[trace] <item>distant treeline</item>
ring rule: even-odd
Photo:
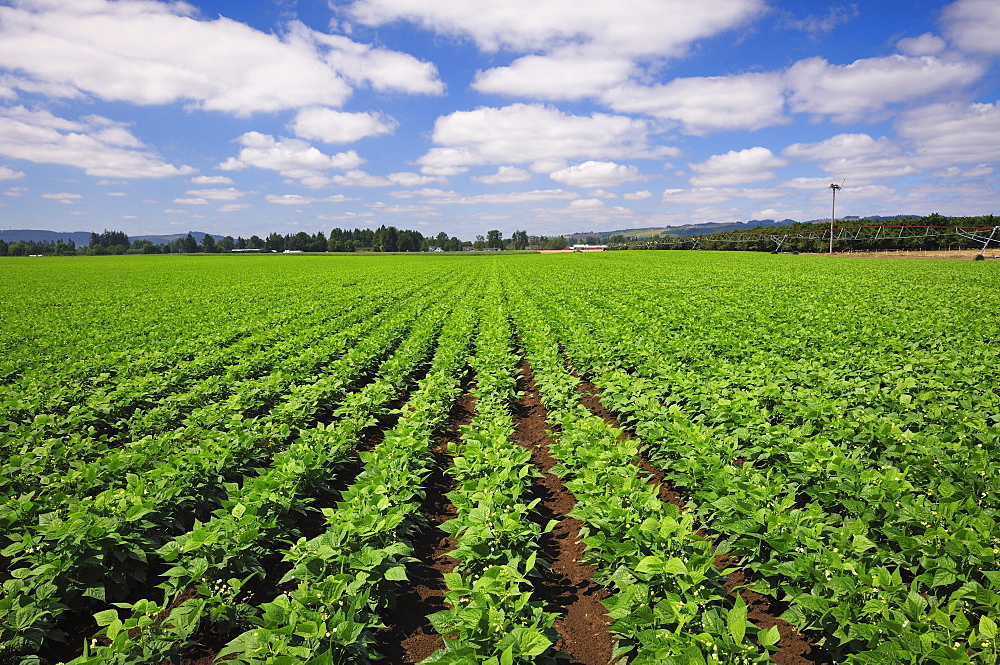
[[[1000,224],[1000,220],[992,215],[968,217],[946,217],[935,213],[927,216],[902,218],[887,220],[855,219],[836,220],[834,227],[834,251],[928,250],[981,249],[983,244],[957,232],[954,227],[965,227],[989,229]],[[729,232],[687,237],[663,237],[651,240],[609,244],[609,249],[681,249],[822,253],[829,251],[829,221],[756,228],[751,232]],[[1000,245],[1000,232],[993,241]]]
[[[463,241],[442,231],[435,236],[425,236],[418,231],[382,225],[377,229],[332,229],[328,236],[321,231],[313,234],[302,231],[292,234],[272,233],[263,238],[255,234],[248,238],[227,236],[218,239],[206,234],[199,243],[191,233],[166,243],[157,244],[147,239],[131,241],[124,232],[106,230],[102,233],[90,233],[89,246],[79,247],[72,241],[21,241],[8,244],[0,239],[0,256],[59,255],[177,254],[182,253],[218,253],[238,251],[279,252],[351,252],[360,251],[383,252],[406,252],[488,250],[560,249],[566,247],[566,240],[562,237],[528,236],[525,231],[514,231],[510,238],[504,238],[499,230],[491,230],[484,236],[477,236],[476,241]]]

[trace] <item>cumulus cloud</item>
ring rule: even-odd
[[[790,104],[793,111],[821,115],[830,115],[838,122],[849,122],[859,120],[880,112],[891,104],[915,100],[937,93],[943,93],[967,87],[981,77],[983,70],[979,64],[965,61],[949,61],[929,56],[913,57],[898,55],[858,60],[848,65],[832,65],[819,56],[799,61],[787,70],[785,77],[791,92]]]
[[[283,195],[266,195],[265,202],[282,205],[309,205],[314,203],[327,202],[342,202],[355,200],[339,194],[326,197],[310,197],[293,194],[287,194]]]
[[[224,189],[206,189],[188,190],[185,193],[191,196],[208,200],[221,201],[233,201],[241,198],[245,196],[246,192],[241,191],[234,188],[226,188]]]
[[[835,158],[841,159],[862,157],[899,152],[887,137],[875,139],[869,135],[861,133],[843,133],[820,142],[810,143],[796,143],[789,146],[782,151],[783,156],[802,161],[820,161]]]
[[[575,199],[577,195],[575,193],[560,189],[553,190],[536,190],[521,192],[500,193],[469,196],[463,196],[453,192],[444,192],[426,199],[428,204],[457,204],[461,205],[484,204],[511,204],[531,202],[564,200]]]
[[[886,137],[875,139],[866,134],[844,134],[837,135],[821,142],[792,144],[782,152],[783,156],[796,161],[815,162],[834,179],[846,178],[853,181],[897,177],[916,173],[920,169],[915,165],[913,156],[906,153],[896,144]]]
[[[233,180],[225,176],[196,176],[190,179],[190,183],[201,185],[224,184],[233,184]]]
[[[598,0],[528,0],[441,2],[437,0],[357,0],[344,11],[353,20],[372,26],[405,20],[444,35],[470,39],[484,52],[507,51],[524,54],[509,65],[479,72],[472,86],[481,92],[523,96],[548,100],[578,99],[597,95],[613,85],[624,82],[635,70],[640,60],[684,56],[694,42],[743,25],[767,11],[765,0],[716,0],[708,5],[675,0],[637,0],[630,3],[626,12],[616,5]]]
[[[291,23],[284,34],[265,33],[229,19],[202,20],[191,5],[134,0],[70,2],[22,0],[12,6],[0,7],[0,66],[23,73],[38,85],[61,86],[67,95],[78,90],[106,100],[159,105],[183,100],[198,108],[241,114],[310,106],[339,106],[351,95],[351,83],[410,92],[441,92],[434,67],[405,54],[358,44],[346,38],[316,32],[299,23]]]
[[[652,130],[647,122],[627,117],[595,113],[589,116],[571,115],[551,107],[534,104],[515,104],[500,108],[482,107],[472,111],[460,111],[437,119],[432,138],[440,147],[433,148],[418,161],[424,169],[463,167],[475,165],[529,163],[536,172],[549,172],[565,167],[565,160],[574,158],[607,159],[638,158],[677,154],[676,150],[664,147],[652,147],[649,138]]]
[[[899,135],[913,144],[915,156],[924,164],[931,168],[939,168],[944,165],[989,163],[1000,161],[1000,102],[990,104],[935,104],[905,112],[896,125]]]
[[[492,175],[471,177],[471,180],[482,184],[496,184],[512,182],[519,182],[528,180],[532,177],[531,173],[522,169],[511,166],[499,166],[497,173]]]
[[[674,56],[684,53],[691,42],[737,26],[766,10],[764,0],[717,0],[709,5],[672,0],[635,0],[625,12],[619,6],[599,0],[529,0],[441,2],[437,0],[357,0],[346,10],[349,16],[364,24],[379,25],[400,20],[407,20],[439,33],[470,38],[484,51],[508,50],[526,52],[564,47],[567,43],[590,44],[626,53]]]
[[[40,198],[51,200],[55,200],[62,204],[73,204],[84,197],[82,195],[74,193],[43,193]]]
[[[772,73],[755,73],[729,76],[677,78],[665,84],[652,86],[629,84],[610,89],[601,99],[611,108],[619,112],[638,113],[679,122],[687,133],[700,134],[710,131],[740,129],[756,129],[784,122],[784,83],[781,75]]]
[[[511,65],[478,72],[471,86],[479,92],[548,100],[574,100],[597,96],[609,88],[627,79],[634,68],[632,61],[627,58],[582,54],[573,49],[563,49],[551,55],[528,55],[515,60]]]
[[[650,191],[646,190],[641,190],[637,191],[624,194],[623,197],[626,200],[641,200],[653,197],[653,195]]]
[[[696,187],[714,187],[758,182],[774,178],[775,174],[772,170],[786,165],[787,161],[774,155],[769,149],[762,147],[756,147],[737,151],[730,151],[725,154],[712,156],[706,161],[689,166],[698,175],[691,177],[691,184]]]
[[[236,157],[232,157],[217,166],[222,170],[240,170],[251,166],[259,168],[278,171],[288,177],[300,179],[308,177],[329,169],[345,170],[355,168],[364,161],[354,150],[330,155],[322,152],[304,141],[296,139],[277,139],[273,136],[256,132],[248,132],[238,138],[237,142],[244,146]]]
[[[549,177],[558,182],[573,187],[588,188],[613,187],[629,182],[643,179],[637,167],[618,164],[613,162],[597,161],[591,160],[550,173]]]
[[[17,171],[6,166],[0,166],[0,181],[9,180],[14,180],[19,179],[25,176],[25,173],[21,171]]]
[[[392,133],[397,125],[395,120],[376,112],[358,113],[349,113],[321,107],[300,110],[288,128],[299,137],[333,144],[354,142],[363,138]]]
[[[671,204],[714,205],[724,203],[736,199],[769,199],[780,198],[782,194],[781,190],[771,189],[743,189],[724,187],[694,187],[689,189],[666,189],[661,198],[661,202]]]
[[[962,50],[967,52],[1000,55],[1000,42],[996,39],[1000,31],[1000,4],[993,0],[958,0],[944,9],[943,18],[946,36]]]
[[[0,154],[37,163],[65,165],[82,168],[87,175],[111,178],[158,178],[191,174],[196,170],[188,166],[174,166],[165,162],[154,152],[146,147],[121,124],[103,117],[92,115],[76,121],[58,117],[47,111],[36,111],[17,106],[0,109]]]
[[[915,56],[936,55],[944,51],[947,45],[943,39],[931,33],[926,33],[917,37],[913,37],[901,39],[897,44],[897,48],[906,55]]]

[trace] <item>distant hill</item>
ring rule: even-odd
[[[84,247],[89,245],[91,231],[58,232],[56,231],[19,229],[20,230],[0,230],[0,239],[9,244],[16,242],[39,242],[54,243],[59,241],[68,242],[72,240],[77,247]],[[185,238],[188,232],[176,234],[164,235],[129,235],[129,241],[134,242],[138,240],[147,239],[156,244],[165,244],[177,239]],[[198,231],[189,232],[199,244],[207,233]],[[213,238],[217,240],[224,236],[213,234]]]
[[[190,233],[197,243],[201,243],[206,233],[197,231],[166,235],[143,235],[129,236],[129,241],[134,242],[138,240],[148,240],[155,244],[166,244],[175,240],[185,238]],[[215,240],[221,239],[223,235],[211,234]]]
[[[59,232],[44,230],[0,230],[0,239],[9,244],[16,242],[37,242],[54,243],[61,240],[68,243],[71,239],[77,246],[87,246],[89,243],[90,235],[90,231]]]
[[[566,237],[572,240],[582,240],[589,237],[595,237],[603,240],[615,235],[622,235],[628,238],[635,238],[644,239],[662,236],[689,236],[731,231],[748,230],[760,227],[779,226],[789,226],[798,222],[796,220],[788,219],[778,221],[767,219],[765,220],[752,220],[745,222],[715,223],[707,223],[665,227],[651,227],[636,229],[624,229],[609,231],[578,233]]]

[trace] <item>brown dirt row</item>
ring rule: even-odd
[[[739,593],[747,605],[749,620],[759,628],[765,630],[777,625],[780,636],[778,651],[771,654],[771,661],[779,665],[827,665],[832,662],[828,654],[816,644],[814,637],[805,635],[779,616],[788,607],[779,601],[742,587],[752,581],[752,576],[748,571],[741,569],[729,574],[724,585],[731,594]],[[581,403],[615,429],[621,429],[623,437],[633,438],[633,434],[623,427],[614,414],[601,404],[597,387],[591,382],[574,373],[580,380],[578,390],[581,394]],[[659,485],[659,495],[662,500],[673,504],[684,511],[685,503],[682,495],[671,488],[664,478],[664,472],[651,463],[647,456],[640,451],[639,466],[650,475],[649,483]],[[740,561],[727,555],[720,555],[715,557],[714,566],[720,571],[740,565]],[[699,532],[703,537],[707,537],[706,533]]]
[[[533,464],[543,475],[534,482],[532,489],[533,498],[538,498],[537,519],[542,526],[556,519],[554,529],[540,538],[538,556],[551,564],[535,587],[532,597],[545,602],[547,610],[562,614],[553,625],[560,636],[554,647],[554,651],[565,656],[571,665],[607,665],[611,660],[615,639],[609,630],[611,620],[602,602],[610,593],[592,579],[596,566],[581,564],[585,549],[580,533],[581,521],[568,515],[575,505],[575,498],[560,478],[549,471],[558,462],[550,453],[547,417],[531,368],[526,361],[522,361],[518,387],[523,396],[515,407],[515,441],[531,451]]]

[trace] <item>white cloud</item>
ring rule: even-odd
[[[651,127],[644,121],[626,117],[601,114],[586,116],[570,115],[551,107],[534,104],[515,104],[500,108],[482,107],[472,111],[461,111],[437,118],[432,139],[439,147],[433,148],[418,161],[423,167],[433,169],[488,164],[538,163],[538,169],[555,170],[562,167],[561,160],[576,158],[599,159],[643,158],[677,153],[670,148],[650,146]]]
[[[926,33],[917,37],[904,38],[897,42],[897,48],[906,55],[913,56],[919,56],[936,55],[944,51],[947,45],[943,39],[931,33]]]
[[[677,78],[665,84],[652,86],[629,84],[609,90],[602,99],[611,108],[619,112],[640,113],[659,118],[673,120],[682,124],[686,132],[696,134],[719,130],[756,129],[785,122],[784,114],[784,84],[780,74],[754,73],[728,76]]]
[[[246,195],[246,192],[240,191],[233,188],[227,188],[223,189],[208,189],[188,190],[185,193],[191,196],[203,199],[217,201],[234,201]]]
[[[74,193],[43,193],[40,198],[51,200],[55,200],[62,204],[74,204],[84,197],[82,195]]]
[[[532,177],[531,173],[516,167],[510,166],[500,166],[496,174],[484,176],[471,177],[471,181],[483,184],[497,184],[511,182],[520,182],[528,180]]]
[[[58,164],[82,168],[88,175],[112,178],[159,178],[193,173],[196,169],[186,166],[178,167],[165,163],[157,154],[147,149],[121,125],[106,118],[91,115],[77,121],[57,117],[46,111],[33,111],[19,107],[0,108],[0,154],[41,164]]]
[[[688,189],[666,189],[661,198],[662,203],[674,204],[711,205],[723,203],[737,199],[769,199],[780,198],[782,194],[781,190],[771,189],[747,189],[704,187],[695,187]]]
[[[947,93],[967,87],[981,77],[983,70],[979,64],[962,61],[948,61],[929,56],[915,57],[894,55],[885,57],[858,60],[848,65],[832,65],[819,56],[796,62],[785,74],[787,84],[792,92],[789,102],[793,111],[821,115],[831,115],[837,122],[850,122],[865,119],[884,110],[888,105],[915,100],[939,93]]]
[[[437,176],[424,175],[412,172],[397,172],[389,174],[386,178],[389,184],[411,187],[430,184],[437,184],[446,182],[445,177]]]
[[[572,187],[588,188],[613,187],[626,183],[643,179],[637,167],[602,161],[587,161],[579,164],[555,171],[549,174],[550,178],[565,185]]]
[[[913,156],[905,153],[888,138],[882,137],[877,140],[866,134],[840,134],[821,142],[806,144],[800,143],[787,146],[782,155],[794,160],[815,162],[834,179],[848,178],[852,181],[876,180],[914,174],[920,170]]]
[[[691,184],[696,187],[711,187],[751,183],[772,179],[776,175],[770,170],[787,165],[785,160],[775,156],[769,149],[762,147],[755,147],[738,151],[731,151],[722,155],[714,155],[704,162],[689,165],[698,175],[691,177]]]
[[[264,200],[269,203],[284,205],[309,205],[313,203],[324,202],[342,202],[355,200],[342,195],[334,195],[326,197],[309,197],[292,194],[286,194],[284,195],[267,195]]]
[[[650,191],[646,190],[641,190],[637,191],[624,194],[623,197],[626,200],[641,200],[653,197],[653,195]]]
[[[788,146],[782,153],[785,157],[802,161],[817,161],[863,157],[893,153],[898,153],[898,149],[885,137],[874,139],[869,135],[861,133],[843,133],[835,136],[821,142],[811,143],[798,143]]]
[[[955,166],[947,167],[938,171],[933,174],[935,177],[944,179],[965,178],[980,178],[993,175],[995,172],[995,168],[988,164],[980,164],[965,169]]]
[[[208,205],[209,201],[207,199],[196,197],[191,198],[176,198],[172,200],[172,202],[181,205]]]
[[[619,54],[677,56],[684,53],[691,42],[738,26],[767,10],[763,0],[717,0],[708,4],[685,2],[681,0],[632,0],[626,8],[601,0],[507,0],[500,2],[485,0],[464,0],[460,2],[442,2],[438,0],[358,0],[347,9],[348,15],[362,23],[374,26],[404,19],[442,34],[472,38],[483,51],[496,51],[502,48],[525,53],[564,48],[568,43],[592,47],[594,52],[611,51]]]
[[[361,113],[352,113],[337,111],[333,109],[320,107],[300,110],[288,128],[301,138],[322,141],[326,143],[349,143],[368,137],[392,133],[397,125],[396,121],[377,112]]]
[[[481,92],[548,100],[571,100],[597,96],[607,89],[627,79],[634,68],[633,63],[627,58],[582,54],[575,49],[563,49],[551,55],[529,55],[518,59],[506,67],[500,67],[477,73],[471,87]]]
[[[216,212],[225,213],[236,212],[252,207],[252,205],[248,203],[232,203],[230,204],[226,204],[218,207]]]
[[[346,38],[319,33],[293,21],[284,34],[265,33],[230,19],[201,20],[192,5],[134,0],[62,2],[22,0],[12,7],[0,7],[0,66],[21,72],[40,84],[82,91],[107,100],[151,105],[187,101],[197,108],[241,114],[310,106],[340,106],[352,92],[347,79],[356,84],[367,83],[378,89],[427,92],[442,90],[433,65],[417,61],[413,56],[358,44]]]
[[[993,0],[959,0],[944,9],[943,18],[946,34],[953,43],[966,52],[1000,55],[1000,42],[996,39],[1000,31],[1000,4]]]
[[[406,53],[377,48],[355,42],[346,37],[321,33],[310,30],[300,23],[292,23],[295,31],[314,43],[318,49],[329,49],[324,55],[325,64],[330,65],[356,85],[369,85],[377,91],[397,91],[412,94],[441,95],[444,91],[444,84],[438,79],[436,67],[431,63],[420,61]]]
[[[549,201],[575,199],[577,194],[560,189],[554,190],[536,190],[521,192],[486,194],[471,196],[462,196],[452,192],[447,192],[426,201],[432,204],[460,204],[464,205],[481,204],[512,204],[530,202]]]
[[[784,187],[802,190],[821,190],[828,187],[832,184],[829,178],[803,177],[798,177],[780,183],[778,187]]]
[[[21,171],[17,171],[6,166],[0,166],[0,181],[8,180],[12,180],[19,179],[25,176],[25,173]]]
[[[233,180],[224,176],[196,176],[190,179],[190,183],[201,185],[224,184],[233,184]]]
[[[993,104],[935,104],[904,113],[897,124],[898,133],[913,144],[915,156],[928,168],[940,168],[957,164],[976,164],[1000,161],[1000,102]]]
[[[244,146],[236,158],[231,157],[216,167],[222,170],[240,170],[250,166],[277,171],[289,178],[299,179],[305,183],[311,179],[322,182],[326,179],[321,172],[329,169],[346,170],[355,168],[364,161],[354,150],[333,155],[327,155],[304,141],[296,139],[285,139],[277,140],[273,136],[256,132],[248,132],[238,138],[237,142]]]

